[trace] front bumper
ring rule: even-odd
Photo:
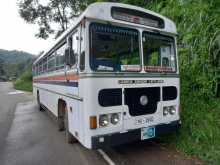
[[[137,141],[141,139],[141,128],[133,130],[123,133],[116,133],[92,137],[92,149],[104,148],[112,146],[114,146],[130,142],[135,141]],[[180,127],[181,123],[179,119],[178,121],[174,121],[168,124],[160,124],[155,126],[155,137],[173,132],[177,130]]]

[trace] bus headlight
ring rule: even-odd
[[[169,113],[169,107],[163,107],[163,116],[167,116]]]
[[[119,114],[117,113],[115,113],[111,115],[111,122],[114,126],[115,125],[119,122],[120,118],[119,120]]]
[[[108,126],[109,122],[109,120],[108,115],[100,115],[99,120],[99,124],[101,127],[105,127]]]
[[[176,113],[176,109],[175,106],[170,106],[169,111],[170,114],[173,115]]]

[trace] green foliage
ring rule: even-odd
[[[220,109],[220,104],[218,99],[212,99],[204,101],[204,98],[202,98],[196,93],[191,92],[191,96],[182,96],[182,102],[181,115],[182,125],[179,131],[175,134],[174,134],[160,138],[161,141],[170,144],[175,145],[177,149],[189,155],[198,157],[202,160],[207,164],[219,164],[220,160],[220,133],[219,129],[220,125],[220,114],[219,107]]]
[[[31,93],[32,89],[32,72],[31,67],[29,67],[14,83],[14,85],[15,89],[27,91],[30,91]]]
[[[215,88],[216,86],[218,76],[218,65],[212,61],[220,61],[220,56],[219,58],[220,53],[218,50],[216,53],[216,48],[213,49],[215,38],[220,36],[220,26],[219,11],[217,10],[219,3],[213,0],[211,1],[206,1],[202,0],[198,1],[188,0],[184,1],[180,0],[172,0],[170,1],[157,1],[157,3],[152,2],[149,8],[153,9],[154,11],[159,12],[163,15],[167,16],[173,20],[177,25],[177,29],[179,34],[178,41],[179,45],[182,45],[179,48],[180,69],[182,86],[182,90],[186,93],[190,91],[196,91],[200,95],[206,98],[211,97],[216,94]],[[220,45],[217,45],[218,49],[220,48]]]
[[[119,2],[127,3],[145,8],[160,13],[174,21],[177,25],[178,37],[178,50],[180,70],[181,86],[181,107],[182,111],[181,115],[182,123],[182,127],[177,134],[173,136],[162,138],[172,144],[175,144],[178,149],[190,155],[197,156],[209,164],[219,164],[220,160],[220,102],[216,97],[217,93],[217,89],[220,79],[220,10],[219,11],[220,1],[212,0],[162,0],[147,1],[141,0],[120,0]]]
[[[17,50],[12,51],[2,50],[0,48],[0,77],[2,77],[1,79],[5,80],[9,79],[13,77],[17,77],[22,73],[31,65],[33,61],[35,56],[34,56],[31,54],[25,52],[19,51],[15,51]]]
[[[18,6],[19,8],[19,13],[22,18],[28,23],[34,24],[38,24],[39,28],[39,32],[35,35],[40,38],[46,39],[50,36],[49,35],[54,33],[55,31],[55,38],[56,38],[64,32],[67,28],[69,24],[69,20],[73,19],[75,17],[79,16],[80,12],[90,3],[94,1],[92,0],[82,0],[84,1],[76,0],[49,0],[47,4],[42,4],[40,1],[36,0],[19,0]],[[56,24],[58,28],[56,29],[52,28],[51,24]]]
[[[7,79],[4,68],[4,62],[0,57],[0,81],[6,81]]]
[[[174,142],[178,149],[190,155],[197,156],[209,164],[219,164],[220,160],[220,130],[219,132],[220,124],[220,102],[215,96],[217,95],[216,91],[216,87],[219,83],[220,53],[220,44],[219,40],[220,34],[220,22],[218,6],[219,6],[219,2],[213,0],[209,1],[201,0],[197,1],[189,0],[169,0],[165,1],[157,1],[157,3],[152,1],[146,8],[151,9],[164,15],[172,19],[176,24],[179,35],[178,40],[179,47],[178,50],[180,70],[181,86],[181,103],[182,111],[181,115],[182,123],[182,127],[178,133],[169,139],[170,142]]]
[[[220,125],[220,110],[219,112],[220,105],[218,99],[211,99],[203,102],[204,98],[199,99],[199,97],[197,94],[193,94],[190,98],[185,96],[182,101],[183,108],[182,118],[183,124],[182,129],[177,137],[177,148],[191,155],[197,156],[204,160],[208,163],[213,164],[218,164],[220,161],[220,133],[219,129]]]

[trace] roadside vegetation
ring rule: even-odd
[[[181,111],[182,127],[177,134],[171,136],[167,141],[166,136],[163,140],[170,142],[167,144],[174,144],[178,150],[182,151],[189,155],[196,156],[208,164],[219,164],[220,160],[220,98],[219,100],[220,92],[219,88],[220,68],[220,21],[218,8],[220,4],[220,2],[212,0],[208,1],[202,0],[198,1],[188,0],[184,1],[180,0],[173,0],[169,1],[153,1],[148,8],[160,13],[172,19],[176,24],[179,35],[178,38],[178,48],[180,69],[181,87]]]
[[[11,51],[0,49],[0,81],[10,81],[15,79],[19,77],[32,63],[35,57],[35,56],[29,53],[21,51],[13,50]]]
[[[18,90],[22,90],[32,92],[32,73],[31,68],[28,68],[14,83],[14,88]]]
[[[220,160],[220,89],[220,10],[219,11],[220,1],[212,0],[151,0],[147,1],[143,0],[119,0],[116,2],[121,2],[138,6],[158,12],[170,18],[176,23],[179,36],[178,37],[178,50],[180,70],[181,86],[181,111],[182,127],[177,134],[161,139],[168,144],[175,145],[177,149],[189,155],[198,157],[208,164],[219,164]],[[44,19],[47,17],[42,17],[42,11],[37,15],[33,10],[37,12],[43,6],[39,4],[36,5],[34,0],[24,0],[19,2],[19,11],[22,18],[30,23],[43,19],[45,24],[45,27],[40,24],[40,32],[37,37],[43,38],[47,38],[53,31],[49,25],[59,22],[62,25],[60,29],[55,30],[56,34],[54,35],[58,36],[67,28],[68,22],[66,21],[62,22],[62,20],[68,20],[71,16],[55,14],[52,13],[57,11],[57,7],[61,6],[65,7],[64,10],[74,10],[73,15],[78,13],[84,9],[89,4],[97,0],[87,0],[82,2],[78,0],[74,1],[68,0],[69,3],[61,4],[61,1],[53,0],[49,0],[48,10],[42,10],[44,15],[50,18],[54,16],[54,19]],[[30,80],[27,72],[22,78],[17,80],[17,84],[22,84],[21,82],[26,79]],[[35,14],[32,17],[31,13]]]

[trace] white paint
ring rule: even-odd
[[[15,90],[17,91],[9,92],[8,95],[14,95],[21,94],[25,94],[23,93],[25,92],[21,91]]]
[[[98,151],[105,160],[109,165],[115,165],[115,164],[110,158],[102,149],[98,149]]]
[[[179,105],[179,96],[180,86],[178,77],[149,77],[148,73],[144,72],[144,68],[142,68],[142,72],[137,72],[135,77],[130,77],[129,73],[121,75],[121,77],[117,77],[114,73],[109,77],[101,72],[97,73],[100,77],[95,76],[89,65],[89,32],[89,26],[93,19],[105,20],[116,25],[120,23],[127,27],[134,27],[140,31],[152,30],[154,28],[135,24],[112,19],[111,16],[111,6],[125,7],[138,10],[158,16],[160,15],[138,7],[123,4],[113,3],[95,3],[87,8],[85,12],[74,22],[73,26],[62,35],[57,41],[57,43],[63,39],[67,40],[66,35],[72,30],[77,27],[79,32],[81,28],[77,26],[84,17],[86,17],[85,24],[85,28],[82,28],[81,37],[83,38],[81,46],[85,52],[85,69],[84,73],[79,72],[79,61],[75,68],[68,68],[42,74],[43,75],[34,76],[34,79],[55,76],[78,75],[79,79],[73,81],[78,81],[78,86],[66,86],[57,84],[37,83],[33,82],[33,93],[36,98],[38,92],[39,94],[39,101],[45,106],[57,117],[58,115],[58,100],[61,99],[65,101],[68,109],[68,115],[69,129],[70,133],[76,137],[83,146],[90,149],[92,148],[92,137],[116,133],[117,132],[125,132],[131,129],[139,129],[145,127],[155,126],[159,124],[167,123],[173,121],[179,120],[179,114],[163,117],[163,106]],[[162,86],[176,86],[178,91],[178,97],[174,100],[168,101],[158,101],[157,109],[154,114],[138,116],[131,116],[129,113],[129,108],[124,102],[124,94],[122,94],[122,105],[109,107],[101,107],[98,101],[99,90],[109,88],[119,88],[123,90],[126,88],[137,88],[156,87],[160,87],[162,92]],[[127,115],[121,115],[120,122],[116,125],[111,124],[107,127],[100,127],[97,121],[97,129],[90,129],[90,124],[89,120],[90,116],[96,116],[99,122],[99,115],[106,114],[119,113],[123,114],[125,111]],[[164,29],[157,29],[163,32],[167,32],[175,35],[176,31],[175,24],[173,23],[173,27],[167,27]],[[132,81],[147,82],[157,81],[160,83],[120,84],[119,81]],[[146,121],[146,118],[152,118],[151,122],[146,122],[139,124],[135,124],[137,120],[142,120]],[[67,96],[71,94],[84,100],[80,101]],[[79,47],[80,45],[80,40],[78,40],[77,46],[78,44],[77,55],[81,54]],[[39,62],[39,61],[47,52],[35,61],[34,65]],[[161,16],[165,21],[165,25],[171,21]],[[179,72],[177,68],[177,75]],[[76,58],[80,60],[80,57]],[[146,77],[142,75],[146,74]],[[162,100],[162,94],[160,99]]]

